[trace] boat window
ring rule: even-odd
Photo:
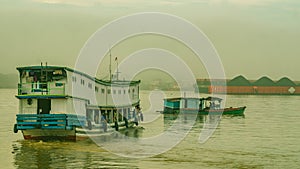
[[[118,90],[118,94],[121,94],[121,90]]]
[[[72,81],[75,82],[76,82],[76,77],[74,76],[72,76]]]
[[[116,94],[116,90],[113,90],[113,94]]]
[[[81,84],[84,85],[85,82],[82,78],[81,80]]]
[[[92,84],[90,83],[88,83],[88,88],[92,89]]]
[[[57,70],[53,71],[53,74],[56,75],[62,75],[62,73],[63,75],[62,70]]]
[[[130,93],[130,89],[128,89],[128,93]]]
[[[111,94],[111,89],[107,89],[107,93],[110,94]]]
[[[60,87],[63,86],[63,83],[58,83],[60,82],[56,83],[55,84],[56,87]]]
[[[98,92],[98,88],[99,87],[95,86],[95,91]]]
[[[132,96],[133,100],[135,98],[134,91],[135,93],[135,89],[132,89]]]
[[[102,88],[101,91],[102,95],[103,94],[105,93],[105,89]]]
[[[41,80],[43,81],[42,79],[45,79],[47,81],[52,81],[52,80],[56,81],[61,80],[65,78],[67,76],[65,71],[63,70],[49,70],[45,69],[44,71],[42,68],[41,72]],[[76,77],[75,80],[76,82]]]
[[[37,74],[33,73],[35,72],[23,71],[26,73],[22,74],[23,79],[24,78],[26,78],[26,83],[38,82],[37,81]]]
[[[123,93],[126,94],[126,90],[124,90]]]
[[[63,70],[56,70],[44,68],[40,69],[36,69],[32,70],[33,69],[26,70],[22,70],[21,75],[22,81],[24,81],[26,83],[35,83],[39,82],[44,83],[51,81],[57,81],[66,78],[66,72]]]

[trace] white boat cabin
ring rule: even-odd
[[[118,119],[122,120],[122,117],[128,117],[133,108],[139,105],[140,100],[139,95],[139,87],[140,81],[121,81],[123,80],[111,81],[101,80],[90,76],[86,74],[66,67],[52,66],[44,66],[39,66],[18,67],[18,69],[20,76],[18,87],[18,95],[16,96],[19,100],[19,114],[75,114],[85,116],[93,122],[91,123],[99,123],[101,119],[99,113],[101,113],[107,121],[113,121],[114,119]]]

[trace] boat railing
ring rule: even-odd
[[[17,120],[16,118],[17,124],[17,129],[19,130],[34,129],[56,129],[71,130],[75,127],[80,127],[85,125],[86,119],[84,116],[80,116],[69,114],[17,114]]]
[[[65,83],[59,82],[52,82],[42,83],[37,82],[33,83],[19,83],[18,86],[18,95],[65,95],[66,87]]]

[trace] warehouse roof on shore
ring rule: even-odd
[[[286,77],[281,78],[278,82],[277,80],[276,84],[278,86],[295,86],[296,85],[293,81]]]
[[[239,76],[238,76],[231,80],[226,84],[229,86],[250,86],[252,85],[246,78],[241,75]]]
[[[259,79],[252,84],[255,86],[276,86],[275,82],[269,78],[265,76],[263,76],[263,77]]]

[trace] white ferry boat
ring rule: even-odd
[[[16,96],[19,100],[19,111],[16,118],[16,123],[14,126],[14,132],[17,133],[20,129],[25,139],[31,139],[46,140],[50,139],[73,140],[78,140],[84,138],[102,135],[114,131],[138,125],[140,112],[140,108],[139,87],[140,81],[110,80],[101,80],[90,76],[84,73],[67,67],[53,66],[42,65],[36,66],[18,67],[19,75],[18,93]],[[118,102],[116,105],[113,98],[117,97]]]

